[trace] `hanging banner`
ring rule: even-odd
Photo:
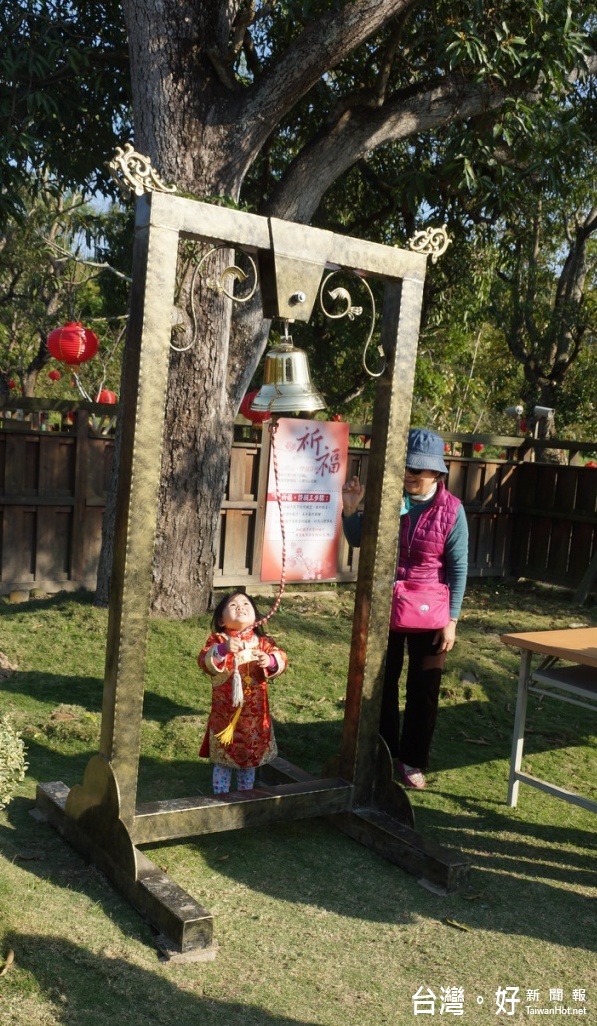
[[[341,491],[346,479],[349,427],[346,423],[280,418],[274,440],[278,471],[278,488],[281,501],[286,553],[286,581],[332,580],[336,577],[338,544],[341,531]],[[270,460],[261,578],[265,582],[280,581],[282,569],[282,533],[274,467],[273,451]]]

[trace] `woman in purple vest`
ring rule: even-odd
[[[436,720],[442,673],[447,653],[452,649],[466,584],[468,560],[468,527],[462,502],[445,489],[447,470],[443,457],[444,445],[442,438],[433,431],[410,429],[404,478],[405,493],[401,513],[399,556],[396,577],[447,583],[450,595],[449,619],[441,630],[390,630],[388,642],[380,721],[380,733],[388,746],[396,767],[406,785],[420,790],[425,787],[425,774]],[[359,546],[361,538],[362,514],[357,510],[364,496],[364,488],[355,476],[343,487],[343,529],[349,544]],[[409,653],[404,710],[401,723],[398,701],[398,683],[403,667],[405,644]]]

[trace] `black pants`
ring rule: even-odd
[[[421,769],[427,768],[431,743],[436,722],[441,680],[446,653],[438,653],[432,642],[437,631],[427,631],[416,633],[389,632],[380,721],[380,733],[386,742],[393,758],[397,757],[406,764]],[[404,711],[402,718],[402,731],[398,700],[398,685],[403,666],[405,645],[408,649],[408,665]]]

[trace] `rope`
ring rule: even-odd
[[[276,500],[278,504],[282,542],[282,554],[280,583],[277,596],[269,612],[251,626],[250,631],[265,623],[272,617],[279,608],[285,587],[286,563],[286,539],[281,496],[279,488],[279,472],[275,442],[275,436],[278,426],[277,421],[273,420],[270,424],[271,446],[276,494]],[[241,680],[235,655],[234,662],[232,705],[238,704],[231,722],[215,736],[225,748],[232,743],[235,729],[242,711],[244,700]]]
[[[277,420],[272,419],[269,428],[271,439],[272,460],[274,471],[276,501],[277,501],[280,518],[280,524],[282,543],[282,549],[281,572],[279,590],[276,598],[269,612],[254,624],[253,628],[260,626],[268,621],[277,611],[280,605],[285,588],[286,580],[286,538],[282,504],[282,500],[279,488],[279,473],[275,437],[278,427]]]

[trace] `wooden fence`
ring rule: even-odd
[[[86,403],[69,404],[23,399],[29,421],[8,420],[0,409],[0,595],[17,590],[57,591],[83,587],[94,589],[101,538],[101,522],[113,456],[113,437],[102,433],[113,408]],[[552,442],[568,454],[567,466],[533,462],[535,451],[547,444],[523,438],[488,436],[446,435],[449,489],[464,502],[470,531],[469,576],[517,576],[577,588],[592,561],[597,561],[597,469],[581,465],[580,454],[597,450],[593,443]],[[239,425],[231,454],[229,480],[221,511],[214,585],[259,587],[269,459],[269,434],[247,424]],[[351,438],[360,443],[349,449],[349,475],[356,474],[366,483],[369,453],[361,444],[370,429],[355,425]],[[356,577],[359,555],[342,538],[339,549],[336,581],[353,581]],[[75,408],[73,423],[64,418],[57,430],[42,430],[38,412],[50,409],[66,411]],[[484,452],[499,449],[501,458],[486,458]]]
[[[73,404],[22,400],[29,419],[6,418],[6,408],[0,411],[0,595],[16,591],[46,591],[71,590],[81,587],[95,589],[101,538],[102,517],[111,470],[114,443],[112,437],[100,432],[115,410],[102,404],[79,403]],[[50,426],[38,417],[49,409],[63,413],[59,430],[44,430]]]

